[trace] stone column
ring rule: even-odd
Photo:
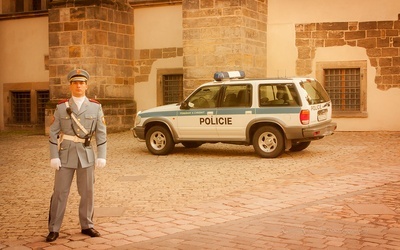
[[[232,0],[221,1],[213,0],[183,0],[182,8],[183,14],[183,54],[184,76],[184,87],[186,95],[200,84],[213,79],[214,71],[244,70],[248,77],[266,77],[266,53],[267,31],[267,0],[248,0],[244,1]]]
[[[133,46],[134,39],[133,12],[126,0],[54,0],[50,2],[49,15],[49,77],[50,101],[46,107],[46,117],[50,118],[58,101],[70,97],[69,85],[66,76],[71,69],[82,68],[88,71],[90,75],[89,86],[87,97],[96,99],[102,103],[109,132],[126,130],[133,126],[134,115],[136,111],[136,106],[133,100],[134,94]],[[50,124],[46,123],[46,133]]]

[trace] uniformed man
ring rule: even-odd
[[[50,127],[49,139],[50,143],[50,166],[56,170],[55,173],[54,190],[51,198],[48,225],[49,233],[46,239],[47,242],[52,242],[58,238],[60,229],[64,215],[71,184],[76,171],[76,177],[78,192],[80,196],[79,213],[79,219],[82,233],[94,237],[100,236],[99,232],[93,228],[94,198],[94,168],[103,168],[106,164],[106,126],[102,107],[100,103],[86,97],[87,83],[89,79],[89,75],[87,71],[81,69],[77,69],[70,72],[67,77],[70,84],[71,98],[60,102],[57,106],[54,115],[53,121]],[[91,141],[94,136],[97,146],[97,160]]]

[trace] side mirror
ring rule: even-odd
[[[185,109],[183,110],[189,109],[189,106],[187,101],[182,101],[180,107],[180,109]]]
[[[186,101],[182,101],[180,107],[180,109],[184,109],[186,110],[194,107],[194,104],[190,102]]]

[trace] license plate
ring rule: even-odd
[[[322,109],[324,110],[319,110],[318,113],[318,117],[317,115],[318,121],[323,121],[327,119],[328,110],[326,109]]]

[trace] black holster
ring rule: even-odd
[[[84,146],[86,147],[90,146],[91,138],[90,137],[86,137],[85,139]]]

